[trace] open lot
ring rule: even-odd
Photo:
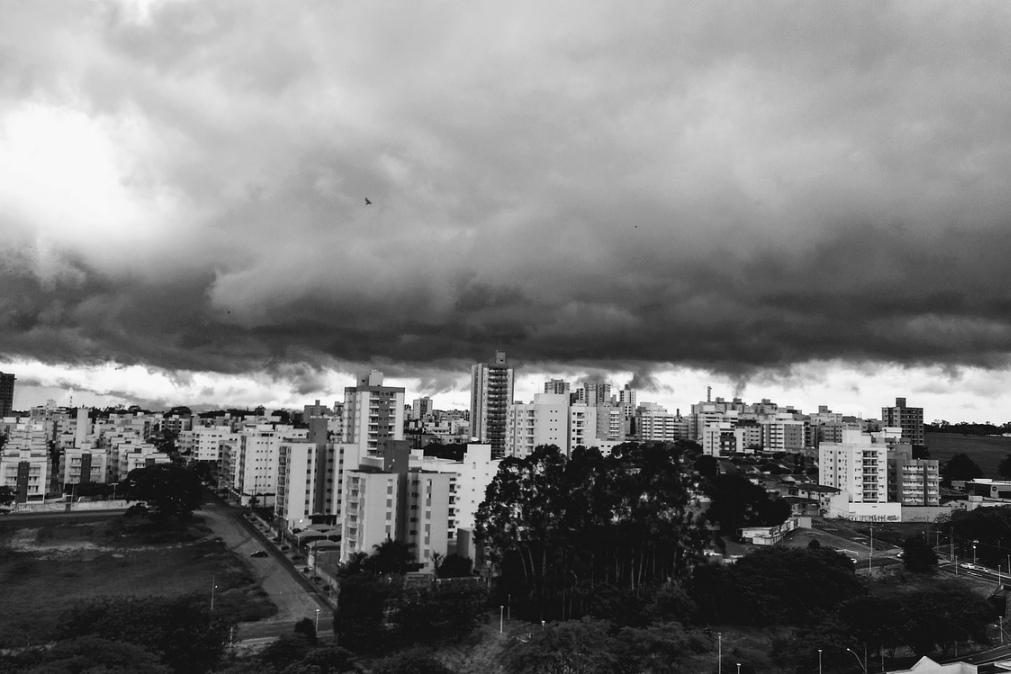
[[[998,477],[997,471],[998,463],[1011,453],[1011,438],[988,436],[966,435],[947,433],[926,433],[925,439],[931,458],[939,460],[942,464],[956,454],[965,453],[980,466],[985,477],[994,478]]]
[[[276,609],[246,565],[203,525],[198,517],[186,530],[166,532],[155,529],[142,520],[130,522],[118,514],[99,518],[53,518],[0,520],[0,585],[4,592],[4,611],[0,612],[0,647],[22,646],[43,641],[62,611],[76,602],[100,597],[205,594],[210,605],[212,582],[214,587],[215,612],[237,620],[254,620],[275,614]]]

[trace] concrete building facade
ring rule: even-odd
[[[844,430],[842,443],[822,443],[819,448],[819,484],[835,487],[846,494],[850,503],[886,503],[888,499],[888,447],[882,434],[872,434],[851,430]]]
[[[509,407],[513,402],[515,374],[513,368],[509,367],[505,352],[497,351],[493,361],[489,363],[479,363],[472,366],[470,415],[471,435],[476,441],[491,445],[494,458],[500,458],[506,453],[506,419]]]
[[[881,424],[886,427],[897,427],[902,429],[902,438],[914,446],[925,446],[925,431],[923,421],[923,408],[908,407],[904,397],[897,397],[894,406],[882,408]]]
[[[374,370],[368,374],[361,376],[355,386],[345,388],[344,417],[344,442],[356,444],[361,448],[363,454],[370,452],[375,453],[382,442],[389,440],[402,440],[404,427],[404,403],[405,391],[403,387],[389,387],[383,385],[384,376],[381,372]]]

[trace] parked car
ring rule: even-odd
[[[264,550],[259,550],[250,554],[251,557],[262,558],[268,557],[268,553]]]

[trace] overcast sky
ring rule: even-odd
[[[641,398],[684,409],[713,392],[874,417],[898,395],[925,409],[926,419],[1007,421],[1011,416],[1011,4],[1004,2],[642,2],[296,2],[0,2],[0,369],[17,373],[19,405],[75,394],[79,402],[299,406],[316,398],[339,400],[356,370],[375,366],[414,394],[434,394],[437,405],[467,407],[469,363],[505,349],[523,374],[518,397],[529,398],[547,376],[601,377],[638,386]]]

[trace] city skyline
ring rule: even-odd
[[[516,399],[529,400],[547,378],[604,378],[674,410],[704,399],[707,385],[719,395],[874,417],[898,396],[924,409],[925,420],[1005,422],[1011,415],[1011,285],[1008,271],[1011,153],[1011,75],[1005,45],[1011,9],[1004,3],[658,4],[636,13],[617,3],[541,3],[395,6],[226,4],[113,0],[70,6],[34,2],[5,8],[0,104],[0,370],[18,375],[16,407],[73,392],[80,403],[300,406],[314,399],[335,399],[356,374],[374,367],[413,395],[431,395],[441,407],[467,409],[469,368],[503,349],[517,368]]]

